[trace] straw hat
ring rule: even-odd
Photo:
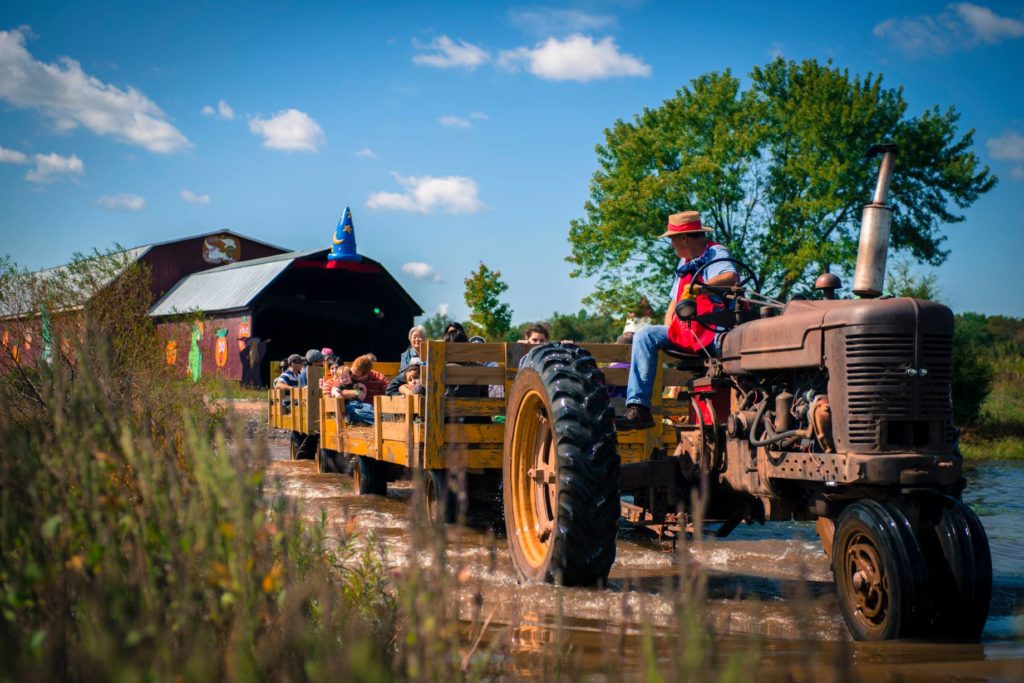
[[[696,211],[684,211],[684,212],[673,214],[669,216],[667,227],[667,231],[659,237],[671,237],[677,235],[701,232],[706,234],[712,232],[711,228],[704,227],[701,222],[700,214]]]

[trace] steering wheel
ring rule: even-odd
[[[756,274],[750,266],[740,260],[728,257],[714,259],[703,265],[694,272],[691,282],[698,283],[703,290],[724,298],[729,291],[739,291],[745,289],[759,290],[760,282]],[[735,285],[724,287],[704,284],[700,281],[710,265],[728,262],[736,265],[738,280]],[[736,322],[728,323],[719,319],[724,311],[705,314],[706,320],[701,320],[695,315],[696,309],[694,304],[690,302],[690,313],[687,317],[707,329],[717,333],[725,331],[731,327]],[[676,311],[681,320],[685,317],[678,310],[688,302],[684,301],[678,304]]]
[[[694,273],[691,282],[699,283],[701,287],[721,296],[730,287],[717,287],[713,285],[707,285],[701,282],[702,276],[711,265],[728,262],[737,267],[738,282],[731,288],[740,289],[751,289],[756,292],[760,290],[761,284],[756,274],[750,266],[740,260],[728,257],[714,259],[703,265]]]

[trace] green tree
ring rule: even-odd
[[[478,269],[465,279],[465,301],[470,309],[470,322],[476,331],[482,332],[489,340],[503,338],[510,329],[512,310],[508,304],[500,302],[500,296],[508,289],[508,285],[502,281],[500,271],[493,271],[480,261]]]
[[[982,403],[991,391],[993,375],[991,367],[986,358],[994,343],[994,335],[988,330],[986,316],[975,313],[964,313],[956,317],[954,336],[952,390],[954,409],[954,420],[959,425],[971,425],[978,421]]]
[[[425,329],[427,339],[439,339],[443,336],[445,328],[454,320],[449,316],[438,311],[436,314],[425,319],[421,323]]]
[[[549,322],[550,340],[557,340],[567,339],[579,342],[604,343],[614,342],[621,333],[624,325],[621,320],[608,316],[591,314],[584,309],[575,314],[566,314],[554,313]]]
[[[934,107],[910,118],[901,89],[883,89],[881,76],[851,76],[846,70],[809,60],[799,63],[779,59],[752,70],[748,90],[728,71],[701,75],[656,109],[646,109],[631,122],[616,120],[597,149],[598,163],[583,218],[571,221],[569,236],[574,277],[597,277],[597,291],[583,301],[597,304],[602,312],[622,312],[643,293],[664,311],[675,255],[657,240],[669,214],[689,208],[697,209],[734,256],[753,265],[766,289],[785,297],[808,287],[818,273],[828,270],[849,273],[855,263],[861,206],[870,200],[879,163],[864,156],[871,144],[888,140],[900,147],[888,202],[894,207],[891,247],[917,261],[938,265],[946,258],[939,226],[964,220],[955,210],[966,208],[997,182],[972,151],[973,131],[958,134],[959,113]]]
[[[897,297],[908,297],[926,300],[938,300],[939,294],[939,289],[937,285],[937,276],[934,272],[916,273],[908,260],[900,259],[891,263],[886,278],[885,286],[889,293]]]

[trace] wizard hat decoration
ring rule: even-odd
[[[329,261],[360,261],[362,257],[357,252],[352,216],[350,208],[346,207],[343,216],[338,222],[332,242],[332,250],[327,257]]]

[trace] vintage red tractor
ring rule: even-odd
[[[740,284],[716,293],[734,305],[696,320],[724,333],[720,357],[680,357],[680,366],[691,370],[688,417],[676,425],[677,446],[655,449],[646,461],[619,465],[611,405],[597,364],[584,349],[554,344],[532,350],[508,397],[504,479],[505,513],[513,559],[523,577],[582,584],[603,582],[614,559],[619,496],[630,494],[655,516],[692,511],[691,500],[700,500],[704,518],[721,520],[720,536],[742,523],[812,519],[831,562],[839,604],[851,634],[860,641],[916,637],[977,641],[987,617],[992,587],[991,557],[985,532],[976,514],[960,500],[965,485],[951,398],[953,314],[946,306],[922,299],[881,297],[892,212],[885,202],[896,149],[880,145],[871,151],[883,157],[875,197],[864,209],[854,291],[860,299],[834,299],[838,278],[828,275],[818,279],[823,299],[778,302],[760,294],[753,270],[737,261]],[[694,317],[683,305],[676,314]]]

